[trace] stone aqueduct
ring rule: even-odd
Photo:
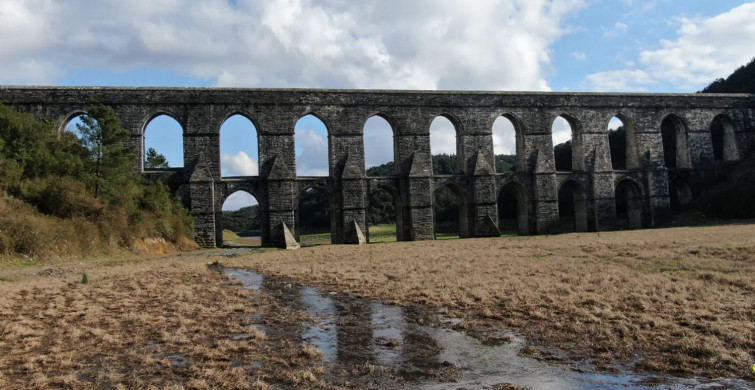
[[[297,229],[297,207],[300,194],[311,187],[325,192],[330,200],[331,233],[333,243],[358,243],[362,232],[366,232],[367,197],[372,188],[383,187],[393,195],[396,208],[398,240],[434,239],[433,192],[448,185],[460,200],[460,236],[465,237],[498,236],[498,195],[503,188],[514,193],[520,234],[541,234],[559,231],[559,193],[566,190],[573,213],[572,231],[596,231],[623,228],[652,227],[669,216],[672,202],[696,196],[710,186],[721,167],[746,155],[755,147],[755,95],[542,93],[494,92],[178,88],[34,87],[0,87],[0,102],[63,126],[74,116],[84,113],[94,100],[113,108],[132,135],[132,142],[144,160],[144,127],[155,116],[167,113],[183,126],[184,169],[141,171],[144,175],[155,176],[168,183],[190,209],[195,221],[195,238],[202,246],[213,247],[222,243],[222,205],[227,197],[240,189],[253,194],[260,204],[263,246],[286,246],[286,231]],[[219,129],[226,119],[238,113],[250,119],[258,131],[260,176],[221,178],[220,170]],[[297,120],[309,113],[322,120],[328,129],[329,177],[296,177],[294,131]],[[393,127],[395,176],[365,177],[363,125],[374,114],[382,117]],[[433,175],[429,133],[431,121],[440,115],[449,119],[456,126],[458,175]],[[513,122],[516,134],[517,170],[503,173],[495,172],[491,125],[501,115]],[[551,126],[558,115],[568,120],[573,132],[573,170],[555,171]],[[615,115],[625,124],[627,152],[625,170],[612,170],[607,123]],[[710,129],[714,120],[720,121],[723,133],[713,137]],[[666,167],[664,153],[674,153],[675,167]],[[664,120],[672,124],[670,135],[661,134]],[[617,198],[623,201],[623,221],[617,215]]]

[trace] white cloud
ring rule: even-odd
[[[657,6],[657,0],[648,0],[641,2],[643,3],[641,7],[633,7],[637,0],[620,0],[629,6],[634,8],[630,13],[630,14],[634,13],[643,12],[649,11]]]
[[[456,155],[456,129],[450,121],[444,117],[437,117],[432,121],[430,128],[430,143],[431,151],[432,155],[443,154]]]
[[[611,130],[615,130],[620,127],[624,125],[622,121],[618,118],[616,117],[612,117],[608,124],[608,129]]]
[[[296,141],[296,170],[298,176],[329,176],[328,147],[325,137],[310,129],[296,129],[295,139]]]
[[[607,28],[604,26],[600,28],[603,30],[603,38],[611,38],[618,37],[620,33],[628,32],[629,26],[622,22],[616,22],[613,28]]]
[[[408,89],[470,89],[549,90],[546,78],[551,70],[550,46],[568,31],[564,21],[568,15],[586,6],[587,0],[482,0],[466,3],[453,0],[415,0],[410,2],[395,0],[348,2],[333,0],[239,0],[235,2],[216,0],[197,2],[186,0],[106,0],[95,2],[79,0],[0,0],[0,36],[14,38],[0,40],[0,83],[53,83],[70,70],[107,68],[116,70],[165,68],[187,76],[214,81],[219,86],[391,88]]]
[[[571,55],[574,58],[580,61],[585,61],[587,57],[585,52],[572,52]]]
[[[389,162],[394,160],[394,152],[393,143],[394,139],[392,130],[389,123],[382,118],[377,116],[373,116],[365,122],[364,129],[365,168],[368,168]]]
[[[619,70],[594,73],[589,75],[585,78],[585,83],[591,86],[594,91],[601,92],[617,91],[630,92],[642,92],[647,90],[641,85],[654,84],[658,83],[648,72],[638,69],[627,69],[625,70]]]
[[[516,145],[515,130],[511,121],[504,117],[498,117],[493,125],[493,136],[494,154],[507,154],[511,155],[516,154]]]
[[[240,151],[232,155],[225,154],[221,155],[221,172],[222,176],[258,176],[258,163],[253,159],[244,151]]]
[[[554,146],[563,143],[572,139],[572,130],[567,120],[559,116],[554,121],[552,125],[552,138]]]
[[[587,87],[596,91],[642,91],[649,85],[665,82],[677,85],[680,90],[694,90],[701,89],[716,78],[725,77],[737,68],[749,62],[755,52],[755,3],[749,3],[737,7],[725,13],[706,19],[678,18],[679,26],[676,40],[661,40],[658,48],[642,50],[634,67],[630,68],[596,73],[587,76],[584,83]]]

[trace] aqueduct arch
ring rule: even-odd
[[[333,243],[357,243],[358,231],[365,231],[368,190],[381,183],[395,189],[396,203],[400,205],[400,238],[408,240],[433,239],[433,193],[450,181],[468,195],[468,235],[474,237],[499,235],[498,191],[509,181],[516,181],[526,196],[528,233],[554,233],[558,227],[558,191],[562,183],[578,183],[587,221],[586,231],[618,228],[617,211],[624,213],[624,204],[617,204],[617,185],[629,177],[638,189],[622,183],[623,194],[638,192],[641,196],[631,196],[632,202],[641,202],[643,226],[653,226],[671,214],[671,195],[675,201],[693,195],[709,184],[703,178],[720,163],[745,157],[755,146],[755,98],[745,94],[632,94],[332,90],[277,89],[45,87],[0,87],[0,101],[13,108],[62,125],[74,113],[82,113],[95,101],[112,107],[132,136],[131,143],[143,164],[143,130],[151,118],[167,112],[183,126],[184,168],[140,172],[166,182],[191,210],[196,225],[195,238],[202,246],[218,246],[222,200],[238,188],[254,194],[260,204],[263,246],[285,246],[284,230],[296,231],[295,203],[301,190],[317,182],[331,191]],[[236,113],[252,119],[257,132],[259,176],[222,177],[220,169],[220,128],[225,120]],[[320,177],[296,177],[294,124],[306,114],[314,114],[328,127],[328,175]],[[386,119],[393,129],[395,173],[384,177],[366,177],[363,133],[365,120],[377,114]],[[446,178],[432,173],[429,125],[438,115],[453,118],[456,133],[459,172]],[[514,123],[516,130],[517,171],[496,172],[492,143],[492,123],[502,114]],[[551,126],[554,118],[566,114],[572,121],[574,171],[555,171]],[[616,114],[630,130],[626,170],[613,171],[606,125]],[[725,118],[721,135],[710,130],[715,118]],[[668,185],[681,177],[693,191]],[[665,164],[672,154],[676,164]]]

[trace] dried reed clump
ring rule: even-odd
[[[301,350],[300,355],[308,359],[313,359],[320,358],[323,356],[323,352],[317,347],[313,345],[304,345]]]
[[[221,274],[206,269],[200,260],[162,258],[157,260],[91,263],[85,271],[65,272],[56,277],[28,277],[4,284],[0,296],[0,389],[91,388],[117,388],[268,389],[278,382],[304,387],[318,383],[322,372],[316,352],[302,356],[301,348],[280,335],[270,336],[256,330],[250,318],[261,317],[273,322],[298,321],[302,314],[274,305],[272,297],[254,295],[260,304],[250,305],[250,294]],[[82,273],[88,275],[88,283],[81,284]],[[252,337],[236,338],[236,334],[250,334]],[[70,268],[80,267],[79,263],[71,263]]]
[[[448,309],[448,314],[500,328],[514,327],[535,344],[555,345],[570,349],[575,357],[589,357],[600,365],[615,362],[630,362],[642,355],[637,368],[709,376],[754,376],[745,369],[755,358],[755,243],[752,224],[737,225],[568,235],[403,243],[361,246],[323,246],[291,252],[270,252],[231,260],[233,265],[252,268],[268,274],[308,284],[326,285],[332,289],[405,305],[415,305]]]

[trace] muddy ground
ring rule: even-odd
[[[290,252],[272,252],[228,259],[227,265],[254,269],[266,274],[399,305],[433,308],[464,319],[456,328],[473,332],[477,329],[496,328],[517,329],[533,344],[528,350],[531,355],[548,358],[548,351],[537,346],[558,346],[567,350],[577,359],[587,357],[599,367],[607,368],[617,362],[629,364],[636,369],[684,375],[754,377],[750,365],[755,362],[755,224],[738,224],[725,226],[691,227],[620,232],[376,244],[364,246],[323,246]]]
[[[73,261],[17,266],[5,264],[0,270],[0,388],[312,388],[403,387],[413,376],[396,376],[379,365],[354,363],[328,369],[327,352],[300,342],[301,326],[311,314],[278,298],[273,290],[262,293],[242,288],[241,283],[206,265],[210,263],[254,269],[279,280],[297,282],[350,297],[365,297],[463,321],[445,325],[494,343],[501,329],[512,330],[529,340],[523,354],[565,365],[590,360],[596,368],[610,370],[618,362],[638,370],[710,377],[735,377],[755,380],[750,367],[755,358],[755,224],[712,227],[663,229],[629,232],[381,244],[361,246],[322,246],[291,251],[271,250],[216,251],[136,259]],[[455,367],[439,362],[416,375],[422,379],[453,380]]]

